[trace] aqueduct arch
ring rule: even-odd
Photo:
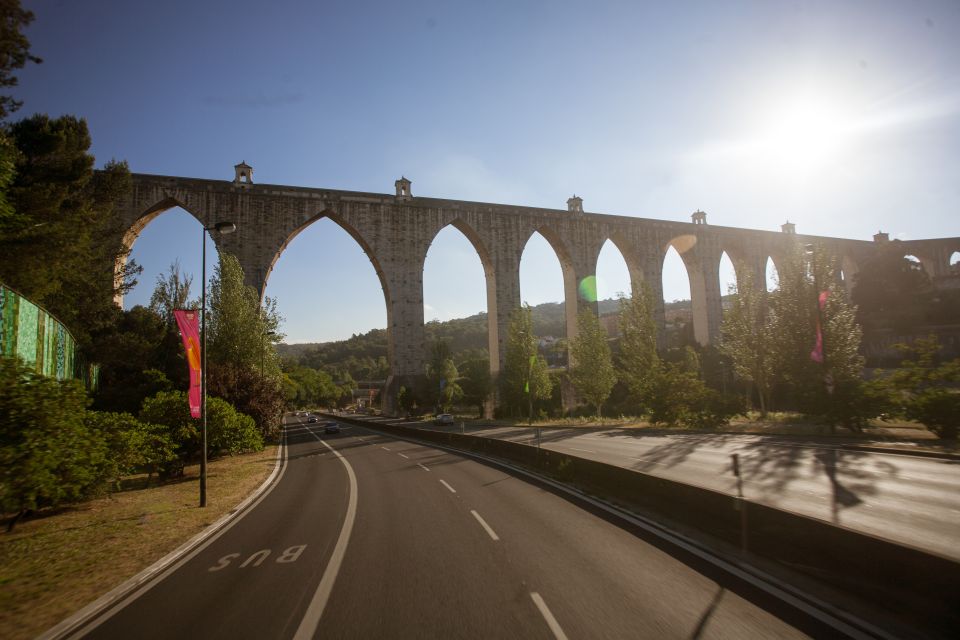
[[[580,281],[595,274],[600,249],[607,238],[614,242],[627,264],[632,281],[648,283],[655,303],[655,322],[663,330],[662,264],[667,247],[679,245],[690,279],[696,338],[707,345],[719,335],[721,309],[718,267],[723,252],[747,265],[763,283],[767,255],[777,263],[796,242],[820,244],[837,259],[863,265],[881,242],[797,235],[792,229],[776,232],[707,225],[705,213],[689,223],[585,212],[580,198],[571,198],[566,210],[527,207],[412,196],[409,186],[395,194],[373,193],[252,183],[252,179],[216,180],[132,174],[132,189],[118,208],[125,231],[117,239],[118,249],[129,248],[142,229],[162,211],[179,205],[207,227],[226,220],[237,224],[237,233],[213,238],[218,249],[237,256],[248,283],[262,293],[276,260],[293,237],[318,218],[329,217],[351,235],[369,256],[383,287],[387,309],[391,375],[384,401],[388,411],[395,409],[396,392],[404,379],[423,374],[424,346],[422,269],[429,246],[440,229],[451,224],[468,238],[481,258],[487,283],[488,339],[492,372],[501,370],[510,312],[520,304],[519,266],[525,243],[538,230],[554,249],[563,269],[568,335],[576,334],[575,314],[586,302],[577,292]],[[960,247],[960,238],[902,241],[904,252],[929,257],[934,277],[948,274],[950,255]]]

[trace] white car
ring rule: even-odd
[[[454,425],[454,419],[453,415],[447,413],[436,415],[435,424],[440,425]]]

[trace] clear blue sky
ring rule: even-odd
[[[40,1],[24,3],[37,15],[27,34],[43,64],[22,70],[15,95],[26,102],[18,116],[38,112],[81,115],[89,121],[97,163],[124,158],[136,172],[232,180],[232,165],[246,159],[257,182],[388,192],[401,173],[412,179],[415,195],[561,208],[575,191],[588,211],[687,221],[692,210],[704,209],[710,223],[775,230],[788,218],[803,233],[867,239],[880,229],[900,239],[960,235],[960,1],[555,2],[388,2]],[[324,219],[298,236],[276,265],[266,293],[278,299],[289,342],[334,339],[385,325],[385,309],[377,278],[357,245],[337,226]],[[481,262],[459,232],[447,229],[430,248],[424,277],[426,317],[448,319],[486,309]],[[134,247],[134,256],[147,270],[127,305],[146,302],[158,273],[177,257],[189,271],[199,270],[199,225],[183,212],[171,211],[149,225]],[[560,267],[545,241],[535,236],[524,255],[521,271],[522,297],[530,303],[561,300]],[[600,259],[601,296],[630,288],[622,258],[608,247]],[[669,258],[665,270],[665,297],[670,300],[689,296],[678,258]],[[453,261],[464,266],[455,273],[438,267]]]

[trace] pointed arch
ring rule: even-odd
[[[778,288],[779,278],[779,269],[776,261],[772,255],[767,257],[765,264],[765,275],[766,289],[768,292],[772,292]]]
[[[461,233],[473,247],[480,261],[484,276],[488,340],[488,352],[491,376],[495,376],[499,371],[499,329],[497,323],[498,314],[497,295],[497,277],[490,251],[479,234],[471,225],[461,218],[458,217],[440,228],[431,240],[423,257],[422,263],[425,268],[428,253],[439,235],[448,227],[452,227]]]
[[[173,197],[167,197],[142,211],[133,220],[121,233],[119,250],[114,259],[114,271],[115,283],[120,281],[129,257],[138,238],[151,222],[165,212],[173,208],[180,208],[195,219],[201,226],[205,226],[202,219],[193,211],[183,203]],[[114,298],[114,304],[123,309],[124,300],[122,294],[117,294]],[[215,245],[218,238],[213,238]]]
[[[738,264],[725,249],[721,254],[718,268],[720,292],[721,296],[728,295],[732,289],[738,289],[741,276],[738,270]],[[743,266],[739,267],[742,271]],[[739,264],[743,265],[742,261]]]
[[[523,245],[524,249],[521,254],[521,262],[531,239],[535,234],[539,234],[550,245],[560,265],[563,282],[566,337],[569,341],[576,336],[576,321],[578,297],[577,288],[577,280],[572,255],[561,237],[554,229],[547,225],[542,225],[531,231]]]

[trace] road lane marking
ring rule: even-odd
[[[442,479],[438,480],[451,492],[453,493],[457,493],[455,489],[445,481]]]
[[[475,510],[471,510],[471,512],[476,519],[494,541],[498,541],[499,537],[482,517]]]
[[[294,640],[308,640],[315,636],[321,618],[335,582],[345,554],[356,516],[358,495],[357,480],[351,465],[338,451],[311,431],[311,434],[340,459],[348,474],[350,492],[346,516],[334,549],[319,585],[294,636]]]
[[[405,458],[405,459],[409,459],[409,457],[402,453],[398,453],[399,456]]]
[[[381,446],[382,449],[387,451],[391,451],[388,447],[384,446]]]
[[[537,592],[531,592],[530,594],[533,601],[544,618],[557,640],[567,640],[567,637],[560,626],[543,599]]]
[[[426,471],[430,471],[430,469],[422,464],[421,463],[417,463],[422,469]]]
[[[566,447],[571,450],[583,452],[596,453],[596,451],[588,449],[584,449],[573,447]]]

